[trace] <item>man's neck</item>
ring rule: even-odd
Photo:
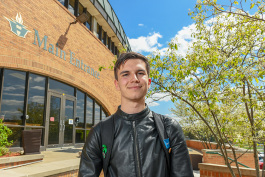
[[[144,100],[140,102],[123,102],[122,100],[121,105],[121,110],[126,113],[129,114],[133,114],[138,113],[145,109],[146,105],[145,104],[145,100]]]

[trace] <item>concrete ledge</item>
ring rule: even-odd
[[[211,152],[209,153],[214,152],[220,152],[221,153],[220,149],[203,149],[201,150],[204,154],[205,153]],[[245,153],[243,154],[249,153],[253,153],[253,150],[248,150],[248,151],[241,148],[242,149],[238,149],[234,151],[237,153]],[[226,149],[227,153],[233,153],[231,149]]]
[[[44,157],[44,155],[39,154],[35,154],[33,155],[23,155],[10,157],[0,158],[0,164],[14,163],[16,162],[27,161],[36,160],[43,159]]]
[[[221,165],[206,163],[199,163],[199,167],[200,171],[204,170],[209,171],[225,173],[230,173],[229,169],[228,168],[226,165]],[[256,170],[252,168],[246,168],[240,167],[241,174],[244,176],[251,176],[255,177],[256,175]],[[232,167],[233,170],[235,174],[238,174],[236,167]],[[262,172],[262,170],[259,171]],[[261,173],[260,174],[261,176]]]
[[[41,177],[54,175],[71,171],[75,171],[79,169],[79,165],[80,159],[73,159],[69,160],[59,161],[48,163],[38,163],[38,165],[34,165],[34,164],[26,166],[22,168],[19,168],[7,170],[0,170],[0,177],[8,176],[9,177],[37,177],[35,176]]]

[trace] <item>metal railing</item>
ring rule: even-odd
[[[209,151],[205,153],[210,154],[217,154],[221,156],[223,156],[221,153],[217,152],[209,152]],[[247,168],[251,168],[249,167],[248,166],[243,164],[239,162],[236,162],[239,164]],[[235,162],[235,160],[229,157],[227,158],[233,162]]]
[[[121,24],[118,19],[118,18],[113,9],[108,1],[109,0],[90,0],[97,9],[105,19],[108,23],[118,38],[121,42],[124,48],[127,47],[127,51],[131,51],[131,48],[127,37]]]

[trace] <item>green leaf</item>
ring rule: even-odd
[[[250,9],[252,9],[255,5],[255,3],[251,3]]]
[[[260,83],[259,82],[258,78],[255,77],[255,78],[256,83]]]

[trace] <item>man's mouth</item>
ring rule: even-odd
[[[131,86],[127,88],[131,89],[138,89],[142,87],[143,86]]]

